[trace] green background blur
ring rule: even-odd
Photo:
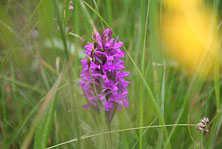
[[[177,62],[168,58],[166,53],[162,52],[164,48],[159,31],[159,23],[163,9],[163,0],[88,0],[84,1],[74,0],[70,4],[70,0],[5,0],[0,2],[0,112],[0,148],[4,149],[29,148],[44,148],[77,138],[75,141],[56,148],[75,148],[92,149],[119,148],[123,149],[136,148],[220,148],[222,144],[222,133],[221,126],[222,122],[221,107],[221,80],[219,66],[216,66],[215,71],[208,79],[199,78],[197,74],[187,75],[186,70],[181,70]],[[128,52],[124,58],[125,70],[132,74],[127,78],[131,83],[128,88],[129,92],[128,96],[130,103],[129,107],[118,111],[112,122],[111,130],[115,130],[150,125],[186,123],[198,123],[204,115],[213,121],[210,126],[210,134],[206,136],[193,127],[165,127],[125,131],[106,135],[95,136],[87,139],[78,139],[82,136],[100,133],[108,131],[101,115],[96,114],[92,109],[88,111],[82,108],[87,100],[81,96],[82,91],[78,88],[81,68],[80,60],[84,57],[84,45],[92,41],[91,36],[94,27],[101,33],[106,27],[111,27],[120,40],[124,42],[125,48]],[[222,2],[218,0],[207,0],[204,5],[213,7],[220,23],[222,11]],[[164,118],[163,122],[159,121],[160,117]],[[73,11],[68,7],[73,6]],[[157,108],[161,114],[157,114]]]

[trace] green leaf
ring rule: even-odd
[[[52,122],[54,113],[55,112],[56,102],[57,104],[55,97],[54,97],[51,102],[48,106],[48,107],[42,117],[37,128],[35,138],[34,149],[41,149],[46,148],[47,142],[50,132]]]

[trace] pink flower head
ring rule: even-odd
[[[91,107],[94,109],[99,109],[106,110],[111,115],[110,119],[112,119],[113,115],[112,113],[115,113],[116,109],[121,109],[121,107],[128,107],[129,103],[127,97],[128,93],[127,88],[130,82],[124,80],[125,77],[130,75],[130,73],[126,71],[121,71],[125,68],[123,60],[120,59],[124,57],[125,54],[126,53],[119,48],[125,43],[118,41],[118,36],[116,39],[112,38],[112,33],[111,29],[107,28],[101,35],[96,32],[92,34],[93,43],[88,43],[85,47],[86,51],[84,52],[87,56],[86,59],[82,60],[82,71],[80,76],[81,78],[80,84],[80,88],[82,88],[84,95],[87,99],[88,104],[84,106],[86,110]]]

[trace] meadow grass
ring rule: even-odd
[[[162,41],[160,30],[163,8],[163,0],[143,0],[139,1],[131,0],[71,0],[48,0],[30,1],[26,0],[14,1],[7,0],[0,3],[0,83],[1,81],[0,102],[0,148],[79,148],[111,149],[119,148],[123,149],[134,148],[218,148],[222,145],[221,132],[222,117],[221,112],[221,66],[220,54],[218,55],[212,73],[206,77],[199,77],[199,69],[203,72],[205,68],[199,67],[191,75],[175,61],[169,58],[168,53],[164,52],[165,47]],[[85,110],[82,106],[86,103],[86,99],[82,96],[82,91],[79,87],[80,73],[82,68],[80,60],[84,58],[84,45],[92,41],[91,36],[94,29],[101,33],[106,28],[112,28],[114,37],[119,36],[120,41],[125,42],[122,49],[127,53],[124,59],[125,69],[131,73],[127,78],[131,83],[128,88],[129,93],[128,98],[130,102],[129,107],[117,112],[109,128],[106,123],[104,111],[98,114],[91,109]],[[219,0],[205,1],[203,8],[212,5],[215,16],[211,23],[220,22],[221,11],[222,4]],[[210,118],[210,134],[205,135],[195,127],[203,116]],[[218,23],[218,33],[220,33],[220,23]],[[71,11],[69,4],[74,7]]]

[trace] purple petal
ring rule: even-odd
[[[102,34],[102,40],[103,42],[107,42],[111,39],[112,33],[111,29],[109,28],[107,28]]]
[[[119,47],[123,46],[124,43],[123,42],[119,42],[115,44],[114,47],[116,49],[121,48]]]
[[[89,44],[84,47],[86,50],[92,50],[93,48],[93,44],[91,43],[87,43]]]
[[[110,111],[108,110],[111,109],[113,105],[113,102],[110,101],[106,101],[105,103],[106,111]]]
[[[83,108],[87,110],[90,108],[90,105],[88,104],[84,105],[83,104]]]
[[[128,99],[124,99],[123,102],[123,107],[124,105],[127,109],[129,104],[129,103]]]

